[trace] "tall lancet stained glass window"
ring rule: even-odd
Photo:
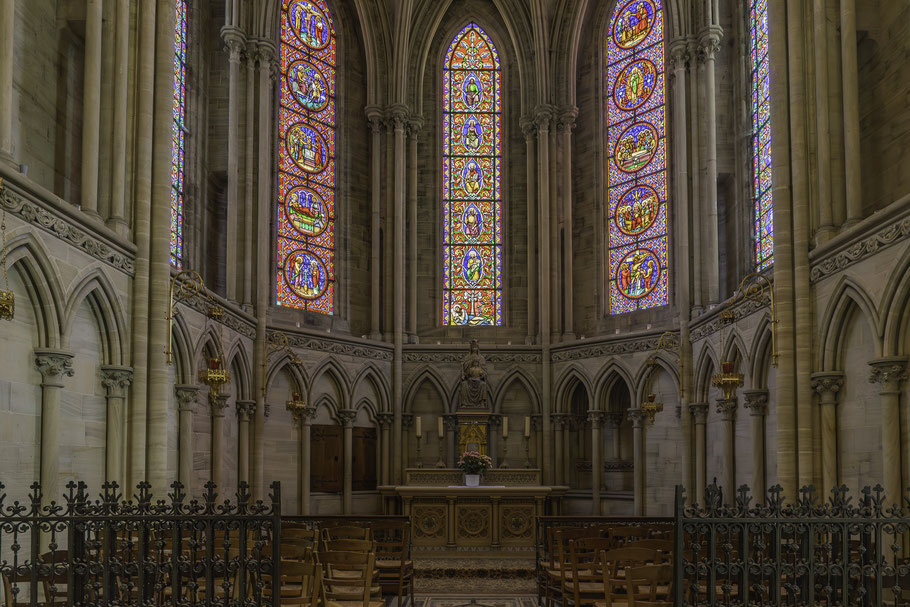
[[[666,305],[668,301],[668,194],[666,172],[667,153],[663,14],[658,0],[620,0],[612,14],[606,42],[606,58],[607,136],[609,313],[618,314]]]
[[[501,77],[499,56],[491,39],[476,23],[470,23],[455,36],[448,49],[443,70],[443,311],[443,325],[488,326],[502,324],[501,178]]]
[[[335,208],[336,109],[335,105],[336,39],[330,11],[324,0],[283,0],[281,16],[279,136],[279,179],[277,265],[277,304],[329,314],[334,312],[335,286]]]
[[[750,21],[750,32],[752,84],[753,163],[754,226],[756,263],[759,270],[767,269],[773,262],[772,167],[771,150],[770,95],[769,47],[767,0],[751,0]]]
[[[187,4],[185,0],[178,0],[176,4],[174,70],[174,97],[173,101],[171,195],[170,258],[171,265],[177,268],[182,268],[184,252],[183,224],[184,212],[185,184],[186,92],[187,58]]]

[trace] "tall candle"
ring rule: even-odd
[[[502,427],[502,434],[503,438],[507,438],[508,436],[508,424],[509,420],[508,416],[503,418]]]
[[[524,437],[529,439],[530,435],[531,418],[527,415],[525,418],[524,433]]]
[[[415,436],[418,438],[422,437],[422,420],[421,416],[417,416],[416,419],[416,425]]]
[[[437,422],[438,437],[441,439],[445,438],[444,437],[444,422],[442,417],[441,416],[437,418]]]

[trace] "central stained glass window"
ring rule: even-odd
[[[184,251],[184,236],[183,231],[185,186],[186,97],[187,55],[187,5],[185,0],[178,0],[176,4],[174,71],[174,84],[172,136],[171,205],[170,242],[170,262],[173,267],[180,269],[183,263]]]
[[[668,305],[668,206],[666,168],[666,129],[664,35],[663,15],[657,0],[621,0],[614,9],[606,42],[607,71],[606,76],[607,109],[608,197],[609,222],[608,231],[609,307],[610,315]]]
[[[443,196],[444,214],[443,237],[443,324],[455,326],[489,326],[502,324],[501,176],[501,82],[500,61],[492,39],[475,23],[470,23],[456,35],[448,49],[443,70]]]
[[[334,312],[335,265],[334,260],[335,239],[335,80],[336,40],[331,15],[324,0],[283,0],[281,18],[279,138],[279,171],[277,304],[329,314]]]
[[[752,78],[753,164],[754,224],[756,264],[759,270],[768,269],[773,263],[772,163],[771,148],[770,97],[770,75],[768,49],[769,42],[767,0],[752,0],[750,14],[750,30]]]

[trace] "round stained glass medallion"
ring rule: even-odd
[[[619,109],[626,111],[632,111],[643,105],[652,96],[657,80],[657,70],[654,64],[646,59],[639,59],[629,64],[618,74],[613,87],[613,94],[614,102]]]
[[[652,226],[658,217],[659,207],[659,199],[657,193],[652,187],[645,185],[635,185],[624,192],[616,206],[614,221],[618,229],[625,234],[634,236],[642,233]]]
[[[305,299],[315,299],[321,296],[326,288],[328,278],[326,269],[319,257],[312,253],[301,249],[295,251],[287,256],[285,264],[285,278],[289,287],[298,295]]]
[[[329,21],[321,9],[309,0],[297,0],[288,8],[288,16],[292,29],[300,41],[307,46],[317,50],[325,48],[328,44],[330,36]]]
[[[620,170],[627,173],[633,173],[639,171],[649,163],[658,150],[658,134],[656,128],[648,122],[637,122],[625,129],[620,135],[614,147],[614,161]]]
[[[288,129],[286,143],[288,153],[297,166],[309,173],[317,173],[323,170],[327,162],[328,152],[328,146],[324,137],[312,128],[302,123],[296,123]]]
[[[659,282],[661,271],[659,258],[654,252],[646,248],[639,248],[628,253],[618,264],[615,278],[616,284],[622,295],[630,299],[639,299],[645,297],[655,289]]]
[[[324,76],[316,67],[305,61],[296,61],[290,65],[287,71],[288,86],[297,102],[304,108],[313,111],[324,109],[328,103],[328,87]]]
[[[289,191],[285,198],[285,208],[288,219],[295,230],[305,236],[317,236],[325,230],[329,220],[325,202],[317,192],[305,187],[296,187]]]
[[[627,49],[635,46],[642,42],[647,37],[654,25],[656,14],[656,8],[652,0],[631,0],[621,8],[614,22],[613,29],[613,41],[621,48]]]

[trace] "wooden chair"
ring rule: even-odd
[[[570,570],[563,569],[562,592],[565,605],[570,603],[576,607],[583,605],[592,605],[597,598],[603,596],[603,578],[600,554],[609,550],[611,546],[611,539],[607,537],[588,537],[569,541]]]
[[[624,547],[633,548],[643,548],[657,550],[661,556],[660,563],[671,563],[674,549],[674,544],[672,540],[656,539],[645,539],[643,540],[631,541],[625,544]]]
[[[314,546],[310,541],[302,540],[289,539],[281,541],[280,550],[280,556],[282,560],[295,561],[305,561],[310,560],[315,550]]]
[[[319,561],[324,566],[323,584],[325,599],[331,603],[336,603],[341,607],[384,607],[385,603],[381,599],[374,599],[374,592],[379,588],[373,586],[372,580],[376,556],[372,553],[338,552],[319,552]],[[359,572],[356,576],[349,575],[352,572]]]
[[[571,578],[571,568],[569,542],[586,537],[602,537],[606,531],[606,527],[600,526],[592,526],[590,527],[566,527],[559,530],[554,534],[552,551],[555,556],[554,566],[547,569],[542,576],[544,601],[545,607],[550,607],[552,601],[562,601],[563,597],[564,580],[567,576]]]
[[[318,541],[319,537],[318,531],[314,529],[291,527],[290,528],[282,527],[281,534],[282,541],[287,539],[306,540],[313,542]]]
[[[316,607],[325,603],[322,584],[323,576],[323,565],[313,562],[281,561],[282,590],[279,605],[286,605],[309,606]]]
[[[627,585],[629,592],[629,607],[672,607],[673,603],[672,589],[673,571],[673,566],[668,564],[661,564],[629,568],[626,573]]]
[[[409,554],[409,538],[410,524],[402,521],[377,521],[371,525],[376,551],[376,568],[380,574],[378,580],[382,592],[396,595],[398,599],[398,607],[403,607],[404,596],[409,596],[412,607],[414,603],[414,566]]]
[[[614,541],[614,548],[618,548],[623,546],[630,541],[645,539],[647,535],[643,526],[615,526],[610,528],[610,536]]]
[[[631,591],[625,572],[630,568],[656,563],[660,556],[656,550],[641,548],[616,548],[601,553],[600,557],[602,568],[604,595],[604,601],[594,601],[595,607],[612,607],[617,604],[629,607],[629,595]]]
[[[348,539],[371,540],[372,536],[369,528],[354,526],[338,526],[334,527],[327,527],[322,529],[322,534],[323,540]]]
[[[4,607],[25,607],[31,605],[29,595],[32,578],[31,572],[25,573],[17,573],[13,572],[9,573],[3,572],[0,576],[2,580],[4,603]]]

